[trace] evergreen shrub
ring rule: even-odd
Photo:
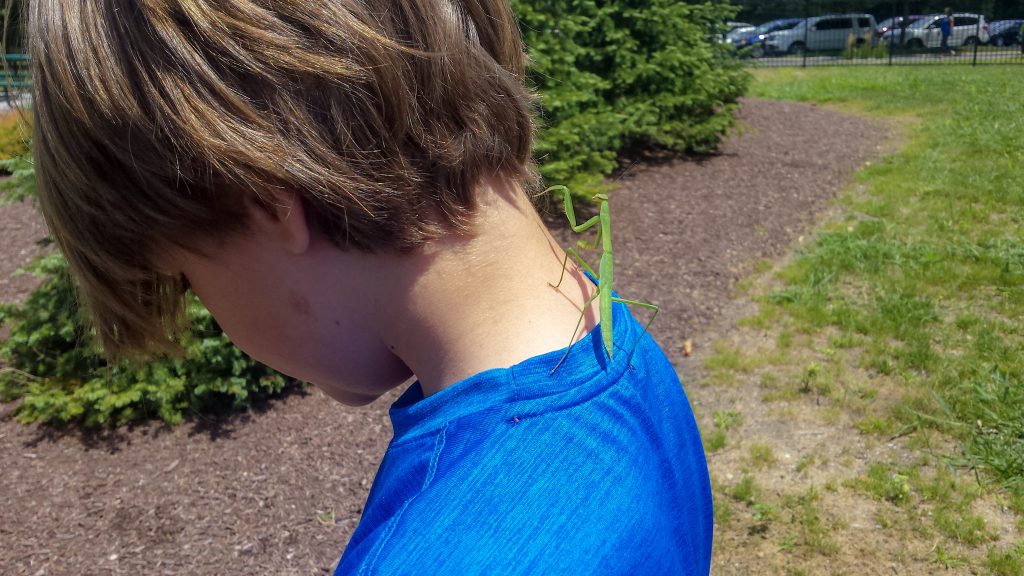
[[[14,413],[21,422],[80,423],[88,427],[121,425],[131,421],[159,418],[169,423],[177,423],[186,415],[244,407],[280,392],[289,384],[289,379],[252,360],[230,343],[206,309],[193,297],[187,307],[192,329],[182,343],[183,356],[146,363],[108,363],[94,346],[92,339],[80,327],[74,291],[64,259],[55,251],[32,264],[28,269],[44,280],[22,306],[0,306],[0,322],[10,322],[11,334],[0,346],[0,361],[7,366],[0,370],[0,402],[23,398]]]
[[[67,264],[59,252],[50,252],[23,270],[39,277],[42,282],[23,303],[0,305],[0,327],[7,326],[10,332],[0,344],[0,403],[21,399],[13,413],[20,422],[71,423],[88,427],[117,426],[133,421],[159,419],[174,424],[187,415],[241,408],[279,393],[295,382],[246,356],[228,340],[207,310],[191,295],[187,311],[192,330],[181,343],[183,355],[145,363],[108,363],[97,348],[93,337],[82,329],[79,310]],[[4,182],[1,198],[8,201],[30,201],[34,196],[35,173],[28,156],[0,163],[0,167],[13,175]]]
[[[529,79],[539,94],[542,112],[541,130],[535,150],[546,182],[566,185],[575,192],[590,193],[617,167],[617,159],[623,150],[661,148],[679,152],[712,153],[733,122],[737,99],[745,93],[750,77],[741,67],[732,47],[719,41],[725,21],[733,17],[737,9],[722,1],[688,3],[675,0],[512,0],[532,60]]]

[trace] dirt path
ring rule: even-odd
[[[15,204],[0,204],[0,303],[13,302],[27,294],[36,285],[30,275],[15,275],[16,271],[27,263],[40,250],[35,242],[46,235],[45,225],[33,206],[27,202]]]
[[[199,420],[171,430],[157,424],[97,436],[62,434],[3,420],[0,430],[0,573],[16,575],[71,574],[295,574],[330,573],[356,523],[374,471],[391,433],[386,410],[394,394],[362,409],[342,408],[315,391],[275,402],[268,410],[216,421]],[[714,389],[705,389],[690,375],[696,373],[695,359],[682,357],[681,344],[692,337],[700,353],[710,327],[735,305],[729,298],[737,282],[761,260],[779,256],[789,249],[859,165],[875,154],[885,132],[873,122],[806,105],[749,100],[739,116],[746,129],[726,143],[720,156],[643,166],[630,171],[613,197],[620,293],[629,297],[659,303],[663,310],[652,330],[682,373],[698,415],[721,403]],[[24,207],[0,207],[3,264],[22,262],[40,228]],[[716,565],[728,567],[743,544],[724,539],[718,545]],[[23,294],[27,284],[0,284],[0,301]]]

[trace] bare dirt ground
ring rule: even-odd
[[[41,250],[35,243],[46,235],[46,227],[36,210],[28,201],[22,203],[0,205],[0,260],[0,302],[12,302],[27,294],[36,283],[30,275],[15,273]]]
[[[63,432],[0,420],[0,573],[16,575],[73,574],[326,574],[333,568],[356,524],[374,472],[391,434],[386,410],[395,393],[363,409],[341,407],[313,389],[292,394],[258,411],[215,420],[200,418],[173,429],[157,424],[98,434]],[[744,413],[760,411],[753,390],[735,386],[727,394],[699,382],[701,351],[714,333],[720,335],[743,303],[730,300],[736,284],[762,260],[780,257],[795,244],[861,163],[878,154],[887,130],[871,121],[808,105],[747,100],[739,116],[744,129],[727,141],[718,156],[644,164],[627,172],[612,199],[620,294],[660,304],[662,312],[651,329],[678,368],[702,425],[713,408],[743,404]],[[22,297],[30,286],[24,279],[7,281],[9,271],[27,260],[43,227],[27,207],[0,207],[0,301]],[[781,560],[766,563],[761,539],[729,528],[718,532],[715,573],[780,573]],[[822,426],[793,419],[791,430],[775,429],[778,434],[813,437]],[[710,459],[716,479],[740,473],[727,456]],[[688,338],[694,340],[698,355],[686,359],[681,349]],[[563,240],[572,240],[559,219],[550,219]],[[887,564],[880,565],[862,573],[894,573]],[[856,560],[856,547],[846,554]]]

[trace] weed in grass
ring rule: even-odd
[[[799,399],[801,395],[797,386],[785,385],[781,380],[779,375],[775,373],[766,371],[761,373],[759,379],[761,386],[765,391],[762,396],[763,400],[767,402],[786,401],[793,401]]]
[[[884,508],[876,511],[874,515],[874,521],[879,528],[888,530],[896,527],[899,522],[898,514],[892,508]]]
[[[727,431],[741,426],[743,422],[743,416],[741,412],[734,410],[728,410],[726,411],[717,411],[713,412],[713,419],[715,427]]]
[[[731,298],[736,298],[748,296],[753,290],[757,283],[757,277],[751,276],[738,281],[733,290]]]
[[[715,499],[714,506],[714,521],[717,526],[722,527],[730,525],[734,514],[731,502],[725,499]]]
[[[935,562],[947,570],[968,564],[968,560],[965,556],[948,553],[940,541],[935,546]]]
[[[970,338],[969,333],[979,326],[983,321],[981,317],[974,313],[967,313],[963,314],[959,314],[954,321],[954,326]]]
[[[935,443],[933,439],[934,431],[930,429],[917,427],[911,425],[907,425],[897,433],[900,434],[907,432],[909,434],[906,444],[907,449],[916,452],[923,452],[932,451],[936,449]]]
[[[888,351],[881,353],[875,353],[866,356],[867,360],[866,367],[876,372],[881,375],[888,376],[895,374],[895,367]]]
[[[905,523],[908,529],[923,539],[932,539],[932,533],[926,520],[926,516],[929,512],[915,506],[908,506],[904,508]]]
[[[784,499],[784,505],[793,515],[793,520],[799,529],[798,543],[812,551],[826,556],[835,554],[839,550],[839,546],[834,542],[830,536],[833,526],[829,525],[822,517],[819,507],[820,495],[816,488],[812,486],[805,493],[794,496],[788,494]]]
[[[920,483],[918,488],[922,497],[931,502],[938,504],[946,505],[952,503],[954,497],[959,491],[959,483],[951,470],[947,466],[941,465],[936,468],[934,475],[926,481]]]
[[[876,398],[878,394],[878,390],[870,387],[857,385],[850,390],[857,399],[870,402]]]
[[[743,372],[750,372],[756,365],[756,360],[747,356],[742,350],[719,343],[714,346],[715,350],[715,354],[706,360],[705,365],[708,369],[715,370],[725,370]]]
[[[737,348],[717,342],[714,346],[715,353],[705,361],[704,366],[708,370],[710,383],[726,385],[734,384],[737,373],[747,373],[751,372],[760,365],[760,361],[755,357],[749,356]]]
[[[986,562],[987,567],[991,570],[994,576],[1024,576],[1024,543],[1018,543],[1013,548],[1002,551],[993,547],[987,551]]]
[[[777,459],[771,446],[767,444],[759,443],[752,443],[749,448],[749,463],[753,469],[761,469],[769,467],[775,464]]]
[[[852,331],[844,331],[840,334],[831,336],[829,342],[830,346],[839,349],[853,349],[862,346],[863,342],[863,338]]]
[[[891,419],[876,417],[865,417],[854,424],[861,433],[879,436],[891,436],[895,430],[896,424]]]
[[[724,448],[727,444],[727,436],[725,430],[717,429],[708,436],[705,442],[705,450],[709,453],[714,453]]]
[[[744,318],[738,321],[738,325],[742,327],[749,327],[761,330],[764,330],[777,324],[780,317],[781,311],[778,307],[764,305],[756,315]]]
[[[796,536],[793,532],[788,532],[783,538],[779,545],[779,551],[785,553],[789,552],[795,549],[797,544]]]
[[[800,458],[795,467],[797,473],[801,474],[807,470],[816,463],[817,459],[814,454],[806,454]]]
[[[1018,525],[1018,531],[1024,532],[1024,493],[1014,494],[1016,493],[1010,495],[1008,502],[1009,509],[1019,516]]]
[[[877,462],[871,464],[866,475],[861,476],[851,483],[851,487],[859,489],[881,500],[887,501],[896,505],[904,505],[909,501],[911,494],[911,488],[908,476],[897,471],[892,466]]]
[[[791,348],[793,341],[793,332],[787,329],[782,329],[778,334],[776,343],[778,350],[787,350]]]
[[[743,420],[742,415],[739,411],[731,410],[727,411],[717,411],[713,412],[713,422],[716,430],[707,438],[705,447],[709,453],[713,453],[724,448],[727,444],[727,431],[737,427],[741,425]]]
[[[767,503],[759,503],[752,504],[752,508],[754,511],[754,520],[760,523],[768,523],[778,519],[778,514],[774,507]]]
[[[824,422],[829,425],[837,425],[843,415],[843,411],[837,406],[829,406],[820,414]]]
[[[738,501],[752,505],[761,494],[761,490],[753,477],[749,475],[745,475],[733,488],[731,492],[731,496]]]
[[[800,392],[806,394],[810,393],[817,383],[818,378],[821,372],[821,368],[819,364],[815,363],[811,363],[804,371],[800,379]]]
[[[761,399],[765,402],[789,402],[797,399],[800,397],[798,392],[791,388],[775,387],[777,388],[764,392]]]
[[[998,539],[998,534],[987,529],[984,519],[977,515],[966,512],[959,512],[950,508],[940,508],[935,509],[933,513],[933,520],[935,528],[943,535],[958,542],[969,545],[976,545]]]

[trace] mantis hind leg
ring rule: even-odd
[[[588,299],[583,308],[583,311],[580,316],[571,338],[568,346],[565,352],[552,370],[549,375],[553,374],[559,368],[566,358],[571,350],[577,333],[578,333],[586,313],[586,310],[599,295],[600,291],[595,291],[595,293]]]
[[[652,310],[652,314],[644,326],[643,331],[637,341],[629,355],[631,357],[643,335],[647,333],[649,327],[653,322],[661,308],[659,306],[652,304],[638,301],[612,297],[612,302],[617,302],[628,305],[633,305],[643,307]]]
[[[612,297],[610,301],[621,303],[627,305],[633,305],[643,307],[653,311],[653,313],[645,324],[640,337],[647,333],[650,326],[658,314],[660,307],[656,305],[648,303],[620,298]],[[581,314],[572,336],[568,348],[555,366],[549,374],[553,374],[562,364],[574,345],[573,341],[582,324],[584,314]],[[599,290],[593,294],[588,300],[584,307],[584,311],[600,294]],[[635,345],[629,355],[630,358],[635,350]],[[606,321],[610,322],[611,318],[609,316]],[[639,338],[636,344],[639,345]],[[603,323],[606,319],[602,318]]]

